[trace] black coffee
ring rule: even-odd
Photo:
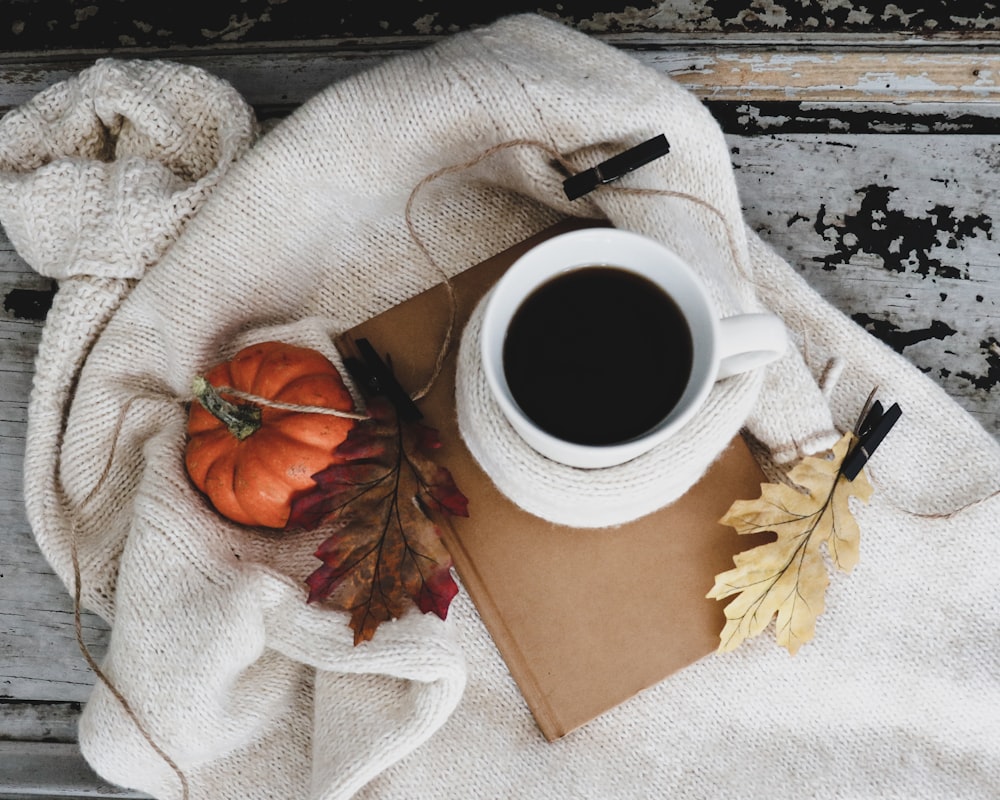
[[[604,445],[626,441],[647,432],[670,412],[683,393],[692,367],[692,339],[687,323],[673,299],[648,279],[615,267],[596,266],[579,269],[554,278],[536,289],[519,307],[510,324],[504,345],[503,364],[508,384],[519,407],[541,428],[562,440],[589,445]]]

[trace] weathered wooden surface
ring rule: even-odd
[[[204,3],[195,16],[186,5],[129,0],[83,3],[64,0],[25,0],[9,5],[7,24],[0,28],[0,50],[40,50],[218,45],[343,38],[443,35],[487,23],[502,15],[522,11],[537,12],[591,33],[691,34],[794,33],[810,35],[875,33],[908,37],[982,36],[1000,30],[1000,10],[995,3],[964,0],[673,0],[610,2],[606,0],[547,0],[528,3],[499,0],[475,3],[373,3],[362,0],[342,0],[336,3],[316,3],[309,0],[242,0],[238,3]]]
[[[1000,136],[781,136],[755,138],[732,137],[733,157],[749,223],[790,261],[827,300],[902,354],[935,380],[991,433],[1000,438],[1000,246],[997,234],[1000,176]]]
[[[7,800],[77,797],[106,798],[138,798],[146,796],[110,784],[98,778],[80,758],[76,746],[72,744],[47,743],[43,744],[0,741],[0,773],[5,781],[5,785],[0,785],[0,796]]]
[[[757,0],[753,3],[677,0],[642,4],[538,4],[542,12],[601,37],[678,80],[704,100],[726,132],[748,223],[790,261],[827,300],[910,359],[1000,439],[1000,236],[994,226],[1000,210],[1000,15],[995,4],[851,2],[847,0]],[[106,55],[157,56],[193,63],[232,81],[266,119],[280,117],[331,82],[446,34],[527,7],[463,4],[438,12],[391,11],[354,1],[335,4],[335,19],[304,0],[254,0],[204,9],[197,21],[164,4],[120,0],[109,18],[109,3],[26,2],[8,5],[0,19],[0,113]],[[29,270],[0,233],[0,634],[0,796],[116,796],[81,765],[74,746],[76,718],[94,680],[74,642],[71,598],[38,553],[25,519],[21,497],[21,471],[28,391],[50,283]],[[107,628],[97,617],[84,615],[85,636],[99,658],[107,645]]]
[[[791,48],[763,50],[755,46],[674,46],[667,50],[653,50],[632,38],[604,37],[608,42],[671,77],[714,107],[784,104],[786,114],[794,106],[801,117],[810,106],[822,108],[830,120],[830,110],[847,103],[908,103],[961,104],[960,113],[970,118],[985,114],[995,123],[995,105],[1000,97],[1000,42],[994,52],[955,47],[944,52],[870,51],[825,47],[803,53]],[[281,115],[331,83],[410,48],[386,45],[373,49],[347,51],[319,48],[304,51],[251,54],[213,51],[171,54],[172,60],[193,64],[229,80],[267,115]],[[5,88],[0,102],[4,109],[27,101],[42,89],[91,65],[99,54],[42,62],[9,55],[0,59],[0,84]],[[921,116],[896,110],[896,117],[914,122]],[[949,111],[956,117],[960,109],[927,109],[933,117]],[[728,116],[732,130],[739,118]]]

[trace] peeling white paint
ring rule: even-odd
[[[257,18],[253,18],[244,13],[240,19],[235,15],[230,15],[228,25],[224,28],[218,31],[214,31],[202,28],[201,32],[204,37],[210,39],[218,39],[229,42],[239,40],[260,21],[266,22],[269,18],[266,13]]]
[[[983,162],[988,170],[995,173],[1000,173],[1000,144],[990,144],[990,145],[975,149],[974,154],[976,158]]]
[[[647,21],[657,30],[684,31],[710,31],[717,32],[722,30],[722,25],[711,8],[700,7],[693,9],[681,7],[681,4],[664,0],[656,10],[648,16]]]
[[[437,13],[429,13],[418,18],[413,22],[413,26],[416,31],[421,34],[433,34],[435,31],[435,21],[437,17]]]
[[[940,84],[930,78],[926,72],[919,74],[907,75],[891,72],[869,72],[860,76],[854,88],[861,92],[884,93],[890,89],[894,92],[904,94],[908,93],[923,94],[957,90],[957,86]]]
[[[997,83],[997,76],[994,70],[982,68],[978,69],[974,69],[972,74],[976,79],[971,87],[988,87],[995,90]]]
[[[95,16],[99,13],[99,8],[95,5],[91,5],[79,8],[74,10],[74,17],[77,22],[79,22]]]
[[[866,8],[863,6],[859,8],[853,8],[849,13],[846,20],[847,24],[852,25],[865,26],[871,23],[874,18],[874,14],[868,12]]]
[[[881,20],[886,21],[893,19],[898,19],[904,27],[909,27],[911,20],[921,12],[917,11],[909,14],[905,12],[895,4],[888,4],[883,12],[881,16]]]
[[[717,52],[713,60],[703,59],[698,70],[691,69],[692,57],[677,52],[674,59],[659,58],[656,64],[690,89],[715,98],[813,100],[822,98],[844,100],[885,99],[912,102],[980,102],[1000,96],[1000,56],[992,54],[931,54],[916,56],[888,49],[879,54],[826,49],[803,53],[763,53],[746,49]]]
[[[743,105],[738,108],[741,113],[737,120],[741,126],[748,126],[752,122],[754,128],[760,130],[767,130],[773,128],[780,128],[790,122],[792,118],[787,115],[762,115],[760,107],[749,105]]]
[[[991,19],[982,16],[976,17],[949,16],[950,21],[964,28],[969,28],[978,30],[995,29],[998,19],[995,17]]]
[[[740,3],[705,0],[628,0],[620,5],[607,4],[608,11],[593,11],[597,4],[588,4],[584,9],[567,2],[557,2],[537,11],[588,32],[642,36],[757,32],[779,36],[784,32],[871,36],[897,40],[899,30],[908,33],[908,44],[929,39],[940,30],[958,34],[965,32],[990,47],[993,43],[986,32],[1000,30],[1000,8],[995,0],[981,4],[965,3],[950,10],[946,0],[930,0],[926,3],[861,0],[750,0]],[[466,28],[471,17],[454,5],[412,21],[418,12],[437,7],[426,0],[411,5],[411,13],[359,14],[348,19],[348,8],[342,9],[342,32],[338,35],[336,14],[327,20],[335,27],[324,26],[318,31],[312,26],[307,2],[300,0],[293,13],[291,0],[240,0],[207,25],[166,4],[158,4],[148,13],[133,12],[148,27],[141,30],[148,36],[135,35],[141,46],[165,44],[153,40],[153,29],[174,30],[175,44],[181,46],[240,41],[252,37],[256,41],[271,41],[280,31],[269,29],[269,10],[281,8],[281,39],[402,35],[434,35]],[[86,0],[70,3],[62,0],[50,16],[7,20],[11,30],[2,32],[12,49],[55,46],[84,48],[106,46],[108,37],[114,37],[129,17],[115,18],[108,9],[123,2]],[[116,28],[82,22],[98,14],[112,20]],[[221,24],[231,8],[244,13],[226,24]],[[141,5],[130,0],[125,5]],[[72,29],[73,39],[65,38]]]
[[[727,24],[745,25],[752,22],[760,22],[770,28],[781,29],[785,27],[790,19],[785,5],[780,5],[774,0],[753,0],[749,8],[740,12],[736,17],[726,20]]]
[[[640,9],[629,5],[623,12],[599,12],[586,19],[580,19],[577,24],[578,28],[586,32],[599,33],[619,27],[627,30],[648,28],[647,23],[655,12],[652,8]]]

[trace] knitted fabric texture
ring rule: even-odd
[[[245,105],[211,78],[180,67],[104,62],[0,122],[4,225],[26,259],[61,282],[45,330],[30,410],[25,504],[40,547],[70,586],[69,542],[78,543],[84,603],[113,623],[104,670],[132,705],[146,730],[184,772],[193,798],[756,797],[984,797],[1000,786],[1000,591],[987,565],[1000,560],[999,446],[921,373],[823,301],[744,225],[723,138],[699,103],[666,78],[610,47],[539,16],[512,16],[329,86],[252,146],[253,125]],[[675,471],[660,489],[678,492],[746,422],[769,469],[821,447],[853,422],[874,385],[906,413],[871,463],[876,496],[856,511],[863,530],[862,561],[850,577],[833,580],[816,640],[792,659],[765,637],[695,664],[552,745],[544,742],[466,592],[455,597],[447,622],[415,612],[379,628],[373,640],[356,648],[344,615],[306,605],[302,580],[314,567],[315,533],[275,538],[226,522],[213,513],[183,475],[185,410],[191,378],[250,343],[275,338],[316,348],[340,364],[330,338],[440,280],[408,233],[403,214],[411,190],[425,176],[515,138],[544,141],[582,169],[658,132],[667,132],[673,154],[625,178],[621,185],[690,192],[716,210],[680,198],[602,191],[570,204],[560,192],[563,176],[537,147],[508,148],[469,170],[431,183],[415,203],[415,228],[441,268],[452,275],[570,215],[600,217],[671,244],[701,273],[721,314],[766,307],[783,317],[798,347],[778,364],[716,386],[687,452],[687,479]],[[162,798],[180,798],[180,781],[100,683],[80,718],[83,754],[103,777]],[[507,444],[509,437],[485,402],[463,402],[465,435]],[[92,146],[102,129],[79,123],[124,97],[133,101],[115,140]],[[525,469],[558,492],[586,494],[572,477],[534,462]],[[124,146],[148,115],[170,126],[166,139],[145,138],[135,154]],[[616,484],[642,496],[643,469],[629,466]],[[146,180],[142,187],[119,174],[136,155]],[[75,192],[43,192],[52,180],[86,187]],[[467,364],[458,395],[478,390]],[[92,225],[63,224],[70,212],[94,218]],[[500,455],[493,477],[510,468],[511,456]],[[147,224],[122,223],[133,214],[148,214]],[[130,235],[90,237],[98,228]],[[180,152],[197,169],[177,169]]]

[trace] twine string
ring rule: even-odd
[[[292,412],[324,415],[361,421],[370,419],[370,415],[361,412],[347,411],[327,407],[290,403],[264,397],[227,386],[213,386],[216,392],[232,396],[259,406]]]
[[[895,510],[915,519],[933,521],[945,521],[953,519],[967,512],[972,511],[999,497],[1000,497],[1000,488],[991,493],[966,503],[959,507],[945,512],[918,512],[904,507],[887,498],[884,502]],[[865,468],[870,481],[875,489],[881,492],[885,490],[886,485],[881,482],[877,473],[873,472],[871,462],[867,462]],[[887,497],[891,499],[891,492]]]

